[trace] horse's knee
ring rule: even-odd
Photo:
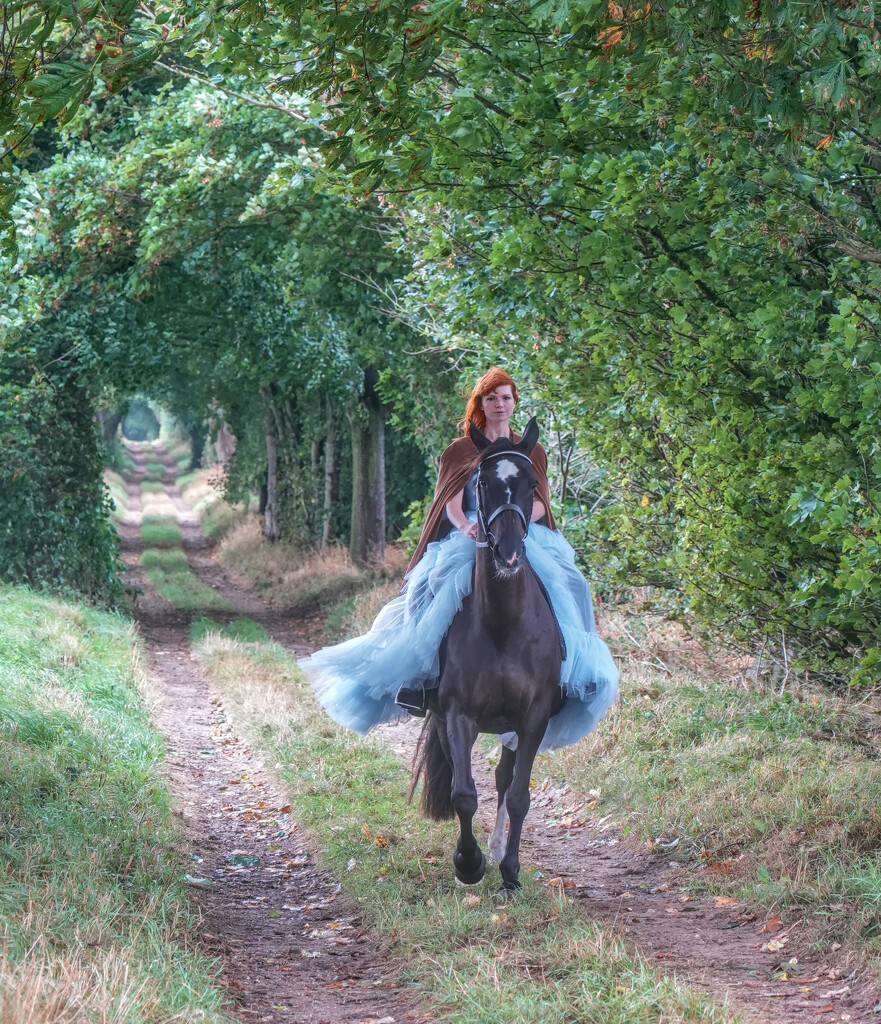
[[[477,810],[478,802],[476,787],[454,787],[452,793],[452,803],[457,815],[461,816],[473,817]]]
[[[513,787],[508,789],[505,798],[505,802],[509,818],[516,818],[521,820],[526,817],[530,807],[530,796],[528,790],[521,792],[515,792]]]

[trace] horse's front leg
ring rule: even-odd
[[[506,791],[504,803],[509,821],[509,830],[504,855],[499,865],[503,880],[502,891],[511,892],[520,888],[519,875],[520,870],[519,851],[523,825],[530,806],[530,779],[535,757],[544,734],[546,722],[537,729],[530,729],[518,734],[518,740],[513,777]]]
[[[460,834],[453,859],[456,878],[465,885],[477,884],[484,877],[486,866],[485,858],[474,836],[472,824],[478,805],[478,796],[471,769],[471,752],[478,732],[472,720],[453,711],[446,715],[446,729],[449,755],[453,768],[452,799],[453,807],[460,823]]]

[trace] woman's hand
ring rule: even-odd
[[[472,522],[465,514],[462,503],[464,494],[464,489],[459,492],[449,501],[445,507],[446,514],[452,525],[467,537],[476,540],[478,535],[478,526],[476,522]]]

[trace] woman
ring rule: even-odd
[[[324,709],[339,723],[360,733],[402,715],[404,707],[412,714],[425,715],[425,692],[438,685],[440,643],[471,588],[478,530],[475,487],[477,450],[465,431],[471,421],[492,441],[504,436],[519,440],[508,424],[519,397],[514,380],[503,370],[494,366],[480,379],[471,394],[461,426],[464,433],[447,447],[441,458],[434,500],[429,510],[400,596],[384,607],[367,634],[331,648],[325,648],[300,663],[312,681]],[[560,683],[568,698],[561,711],[550,721],[542,746],[543,750],[576,742],[592,730],[617,696],[618,671],[604,642],[597,636],[589,586],[575,566],[573,550],[557,531],[550,508],[546,453],[539,443],[530,454],[538,481],[526,546],[527,559],[545,586],[566,645]],[[516,738],[505,736],[502,741],[513,746]]]

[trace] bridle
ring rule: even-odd
[[[532,460],[525,454],[515,449],[504,451],[496,452],[483,459],[478,468],[477,504],[478,522],[487,540],[483,542],[477,541],[479,547],[496,546],[496,542],[489,528],[498,516],[505,511],[515,511],[519,516],[526,532],[528,530],[532,512],[532,502],[530,505],[529,518],[518,504],[509,502],[497,506],[487,518],[482,505],[481,489],[479,485],[480,475],[485,465],[491,461],[499,458],[518,457],[524,459],[532,466]]]

